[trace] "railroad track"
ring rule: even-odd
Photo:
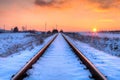
[[[92,62],[88,59],[75,47],[65,36],[64,34],[63,36],[64,38],[68,43],[74,51],[77,56],[78,54],[79,59],[84,63],[82,64],[85,64],[87,68],[88,68],[92,75],[92,79],[93,78],[96,80],[107,80],[105,76],[96,68]]]
[[[82,62],[87,68],[91,73],[92,74],[92,78],[96,80],[107,80],[105,76],[90,62],[76,47],[64,36],[66,35],[62,35],[67,42],[73,50],[74,52],[79,58]],[[38,52],[38,54],[37,54],[23,67],[17,74],[12,77],[12,80],[23,80],[24,77],[26,77],[26,72],[31,68],[34,63],[36,63],[36,62],[44,53],[51,44],[55,39],[57,36],[57,34],[51,41]]]

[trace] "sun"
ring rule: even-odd
[[[97,28],[93,28],[92,31],[93,32],[97,32]]]

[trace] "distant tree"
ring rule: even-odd
[[[18,32],[19,31],[17,25],[13,30],[13,32]]]
[[[51,34],[51,31],[47,31],[47,34]]]
[[[60,30],[61,33],[63,33],[63,30]]]
[[[58,30],[57,29],[53,29],[52,33],[58,33]]]
[[[37,33],[36,32],[35,30],[27,30],[27,32],[33,33]]]

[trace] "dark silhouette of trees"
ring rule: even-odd
[[[58,30],[57,29],[53,29],[52,31],[53,35],[54,33],[58,33]]]
[[[61,33],[63,33],[63,30],[60,30]]]
[[[51,34],[51,31],[47,31],[47,34]]]
[[[17,25],[13,30],[13,32],[18,32],[19,31]]]

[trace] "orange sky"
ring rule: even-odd
[[[14,26],[18,26],[21,29],[22,26],[27,26],[27,29],[45,30],[45,26],[44,28],[45,22],[47,25],[47,30],[51,30],[54,28],[56,28],[56,23],[59,30],[62,29],[65,31],[88,31],[93,30],[91,29],[95,27],[99,30],[120,30],[120,0],[0,0],[0,28],[4,28],[3,27],[4,24],[6,29],[10,29],[14,27]]]

